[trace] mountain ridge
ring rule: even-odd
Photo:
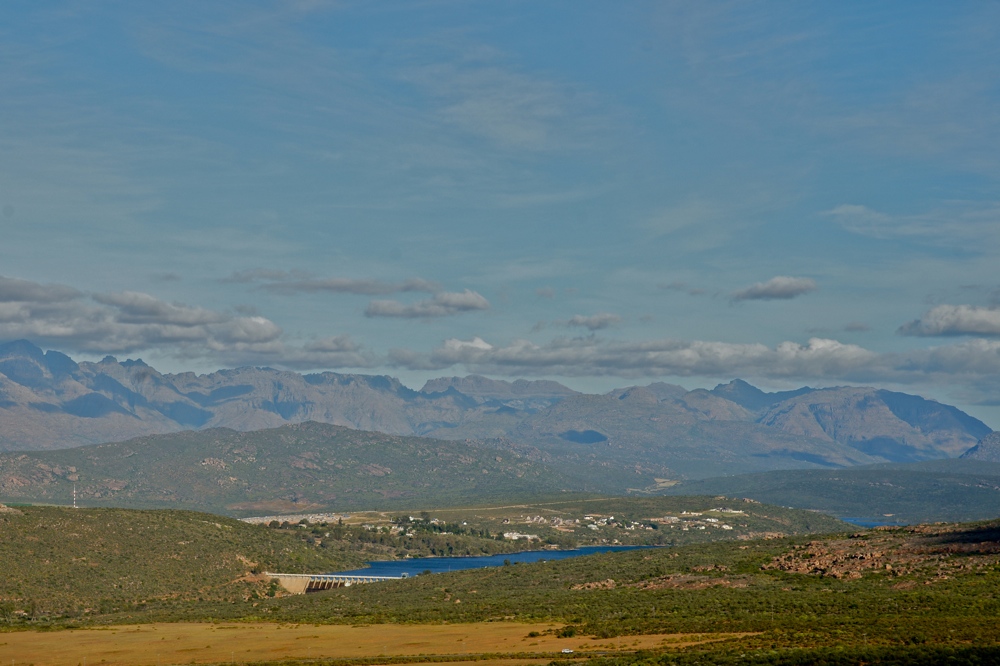
[[[305,374],[262,367],[243,367],[199,375],[191,372],[164,374],[140,360],[120,361],[111,355],[97,362],[77,362],[59,351],[43,351],[27,340],[0,344],[0,451],[57,449],[183,431],[225,427],[240,431],[255,431],[311,421],[394,435],[495,441],[497,446],[528,447],[538,458],[566,464],[634,466],[638,473],[669,480],[794,467],[820,468],[953,457],[973,447],[991,429],[959,409],[916,396],[869,387],[808,388],[767,393],[739,379],[709,389],[692,390],[662,382],[616,389],[605,394],[583,394],[550,380],[497,380],[475,375],[431,379],[418,391],[389,376],[326,372]]]
[[[186,508],[232,515],[311,512],[320,510],[429,506],[439,503],[459,505],[477,500],[552,495],[563,491],[590,492],[612,490],[608,484],[569,476],[536,460],[458,442],[354,430],[340,426],[307,422],[266,430],[243,432],[222,428],[147,436],[126,441],[47,451],[0,453],[0,497],[8,501],[69,504],[75,496],[83,505],[140,508]]]

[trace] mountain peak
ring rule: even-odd
[[[13,358],[28,358],[41,364],[44,363],[44,352],[37,346],[28,340],[20,339],[5,343],[0,344],[0,359]]]
[[[759,412],[785,400],[801,395],[813,392],[811,387],[803,387],[794,390],[769,393],[765,392],[741,379],[735,379],[727,384],[719,384],[709,392],[731,401],[753,412]]]
[[[774,400],[767,393],[741,379],[735,379],[726,384],[719,384],[709,392],[736,403],[745,408],[752,411],[757,411],[773,404]]]

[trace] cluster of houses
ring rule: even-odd
[[[586,515],[581,519],[550,517],[540,515],[528,516],[523,515],[513,521],[522,524],[551,526],[559,531],[569,532],[581,528],[598,531],[604,528],[613,527],[626,530],[651,530],[663,528],[678,529],[683,531],[713,529],[730,530],[734,529],[724,519],[746,514],[743,510],[724,507],[719,507],[702,511],[682,511],[677,515],[670,515],[638,521],[628,520],[596,514]],[[350,519],[351,514],[323,513],[243,518],[245,522],[256,524],[266,524],[276,520],[290,523],[331,524]],[[372,530],[386,530],[393,534],[412,534],[411,528],[403,523],[387,526],[368,523],[362,527]],[[505,539],[516,540],[539,540],[539,535],[512,531],[502,533]],[[423,517],[408,516],[410,524],[425,521],[433,525],[444,522],[436,518],[431,519]],[[503,518],[501,522],[506,525],[512,523],[512,518]],[[714,514],[719,517],[705,514]]]
[[[503,535],[505,539],[514,540],[537,540],[541,538],[537,535],[533,534],[526,534],[510,531],[512,532],[504,532]]]
[[[670,529],[677,527],[684,531],[695,529],[704,530],[710,528],[715,528],[725,530],[733,530],[732,526],[714,517],[705,516],[703,512],[694,512],[682,511],[679,516],[668,515],[651,520]],[[743,514],[743,511],[719,508],[710,510],[711,512],[727,514]]]
[[[244,522],[252,524],[268,524],[274,521],[293,523],[301,523],[303,520],[310,524],[335,523],[341,520],[346,521],[351,518],[351,514],[323,513],[315,513],[311,514],[282,515],[274,516],[262,516],[248,517],[240,519]]]
[[[557,517],[548,518],[543,516],[521,516],[519,522],[523,524],[550,525],[560,530],[567,531],[581,527],[596,531],[610,527],[615,527],[629,531],[640,530],[653,530],[663,526],[671,528],[676,527],[682,530],[715,528],[725,530],[733,530],[732,526],[717,518],[703,515],[707,513],[726,514],[732,515],[745,514],[740,510],[725,508],[717,508],[702,512],[683,511],[677,516],[668,515],[643,521],[616,519],[614,515],[606,516],[594,514],[584,516],[583,521],[579,519],[565,519]],[[514,532],[505,532],[505,538],[518,539],[538,538],[537,536],[521,534]],[[509,523],[510,519],[504,519],[503,523]]]

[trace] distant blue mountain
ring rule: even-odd
[[[474,441],[499,449],[515,449],[557,465],[602,465],[626,487],[643,488],[665,480],[788,468],[823,468],[956,457],[975,445],[991,429],[959,409],[917,396],[867,387],[807,388],[768,394],[738,378],[706,392],[662,383],[621,388],[604,395],[580,394],[554,381],[506,381],[477,376],[432,379],[420,390],[411,389],[392,377],[327,372],[304,375],[267,368],[250,367],[222,370],[206,375],[161,373],[139,359],[122,361],[110,356],[96,363],[78,362],[58,351],[44,351],[26,339],[0,344],[0,450],[56,449],[163,433],[219,427],[252,431],[311,421],[397,435],[420,435]]]

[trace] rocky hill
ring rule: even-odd
[[[960,458],[995,463],[1000,463],[1000,432],[992,432],[984,437],[973,447],[964,453]]]
[[[561,468],[604,466],[617,484],[643,489],[644,479],[670,480],[799,467],[827,468],[888,461],[897,462],[953,457],[969,449],[991,429],[956,408],[920,397],[872,388],[844,387],[767,393],[738,379],[710,390],[690,390],[664,383],[621,388],[604,395],[581,394],[553,381],[503,381],[476,376],[432,379],[418,392],[391,377],[333,373],[303,374],[250,366],[206,374],[162,374],[139,359],[120,361],[110,356],[97,363],[77,363],[59,351],[43,351],[26,340],[0,345],[0,451],[57,449],[158,434],[215,428],[252,431],[311,421],[397,435],[427,435],[442,439],[480,439],[488,446],[520,452]]]

